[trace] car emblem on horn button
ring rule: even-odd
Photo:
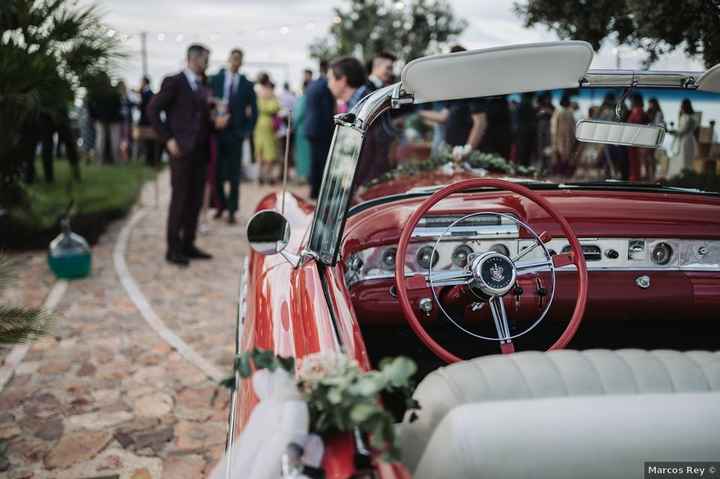
[[[494,264],[490,269],[491,277],[493,281],[497,282],[501,282],[504,278],[504,271],[502,267],[496,264]]]

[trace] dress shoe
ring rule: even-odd
[[[237,223],[234,213],[231,213],[228,218],[227,222],[232,225]]]
[[[194,259],[200,259],[202,260],[207,259],[211,259],[212,255],[205,252],[194,246],[184,249],[184,253],[187,258]]]
[[[214,215],[214,219],[218,219],[222,217],[224,210],[225,209],[219,208]]]
[[[173,264],[183,267],[187,267],[189,264],[189,258],[185,255],[180,253],[174,252],[168,252],[166,255],[166,261]]]

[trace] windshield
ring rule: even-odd
[[[467,99],[412,106],[386,112],[373,123],[365,138],[354,183],[353,204],[385,196],[432,189],[469,177],[498,176],[529,182],[536,187],[578,183],[630,188],[653,184],[713,191],[720,190],[716,161],[720,155],[715,123],[720,117],[720,103],[718,94],[689,90],[638,88],[626,93],[624,89],[583,88],[568,90],[541,91],[493,97]],[[576,141],[575,132],[579,120],[591,120],[662,126],[667,131],[658,149]]]

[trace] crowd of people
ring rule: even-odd
[[[124,117],[98,116],[96,105],[89,108],[91,118],[96,118],[97,133],[119,139],[100,143],[120,146],[139,137],[125,133],[150,127],[145,146],[148,162],[155,163],[156,145],[163,146],[169,155],[172,191],[167,226],[167,261],[182,266],[188,265],[191,259],[210,259],[210,254],[197,248],[195,241],[203,208],[214,208],[216,220],[227,214],[228,223],[235,223],[239,200],[239,190],[242,179],[256,179],[261,184],[278,182],[282,175],[282,159],[287,156],[296,181],[310,183],[310,198],[317,198],[334,127],[333,116],[350,109],[370,92],[392,83],[395,57],[387,52],[378,53],[367,66],[352,57],[342,57],[331,62],[321,61],[317,78],[310,69],[303,72],[302,95],[295,95],[286,82],[279,94],[270,75],[262,71],[253,82],[240,72],[244,53],[239,49],[231,50],[226,66],[213,75],[206,74],[210,51],[202,45],[194,44],[187,49],[186,66],[183,71],[165,78],[157,94],[150,91],[148,81],[137,92],[141,102],[121,101],[112,106],[122,112],[138,106],[142,112],[138,127],[125,129]],[[243,162],[243,152],[247,149],[252,157]]]
[[[82,138],[80,145],[98,164],[127,161],[132,152],[143,151],[147,165],[158,165],[164,148],[169,158],[172,191],[167,226],[167,261],[185,267],[192,260],[212,257],[194,244],[202,211],[213,209],[216,220],[226,216],[228,224],[236,223],[241,180],[256,180],[262,184],[274,184],[283,177],[283,158],[287,157],[293,180],[309,183],[311,199],[317,199],[332,138],[335,115],[350,110],[369,93],[395,82],[395,55],[380,51],[365,65],[351,55],[320,63],[317,77],[310,69],[303,71],[302,92],[297,96],[286,82],[278,94],[271,75],[262,71],[253,81],[242,74],[243,51],[236,48],[230,52],[225,66],[211,75],[206,74],[210,52],[204,45],[194,44],[187,49],[185,69],[164,79],[158,93],[154,93],[146,76],[138,89],[128,91],[123,81],[112,84],[108,75],[99,75],[86,97],[80,123]],[[589,146],[575,142],[575,125],[583,116],[570,90],[554,102],[552,91],[449,101],[409,108],[431,127],[433,149],[447,144],[460,157],[474,151],[492,153],[513,162],[558,176],[572,176],[592,152],[592,161],[603,167],[606,176],[634,180],[654,180],[658,175],[654,151],[613,145]],[[630,107],[609,92],[601,105],[589,108],[587,119],[665,125],[664,115],[657,98],[651,98],[646,109],[641,94],[630,96]],[[693,132],[698,125],[689,98],[683,101],[677,129],[669,131],[675,137],[674,156],[660,176],[673,176],[691,164],[696,148]],[[394,139],[381,137],[382,132],[369,132],[367,144],[381,149],[372,155],[385,158]],[[369,180],[382,172],[371,165],[355,176]],[[76,166],[78,153],[68,144],[68,155]],[[58,129],[49,122],[41,132],[52,132]],[[42,133],[36,140],[41,141],[51,133]],[[451,52],[464,51],[458,45]]]

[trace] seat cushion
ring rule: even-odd
[[[645,461],[709,461],[717,459],[720,446],[720,392],[570,397],[468,404],[454,409],[441,422],[434,432],[414,474],[415,479],[451,478],[462,479],[501,478],[506,479],[573,479],[642,478]]]
[[[403,449],[403,460],[411,470],[415,468],[434,429],[452,409],[463,404],[503,400],[594,395],[704,392],[720,390],[720,352],[681,352],[666,350],[649,351],[629,349],[616,351],[606,350],[589,350],[585,351],[563,350],[547,352],[522,352],[509,355],[486,356],[440,368],[427,376],[419,385],[414,395],[421,405],[417,421],[410,423],[406,420],[398,429]]]

